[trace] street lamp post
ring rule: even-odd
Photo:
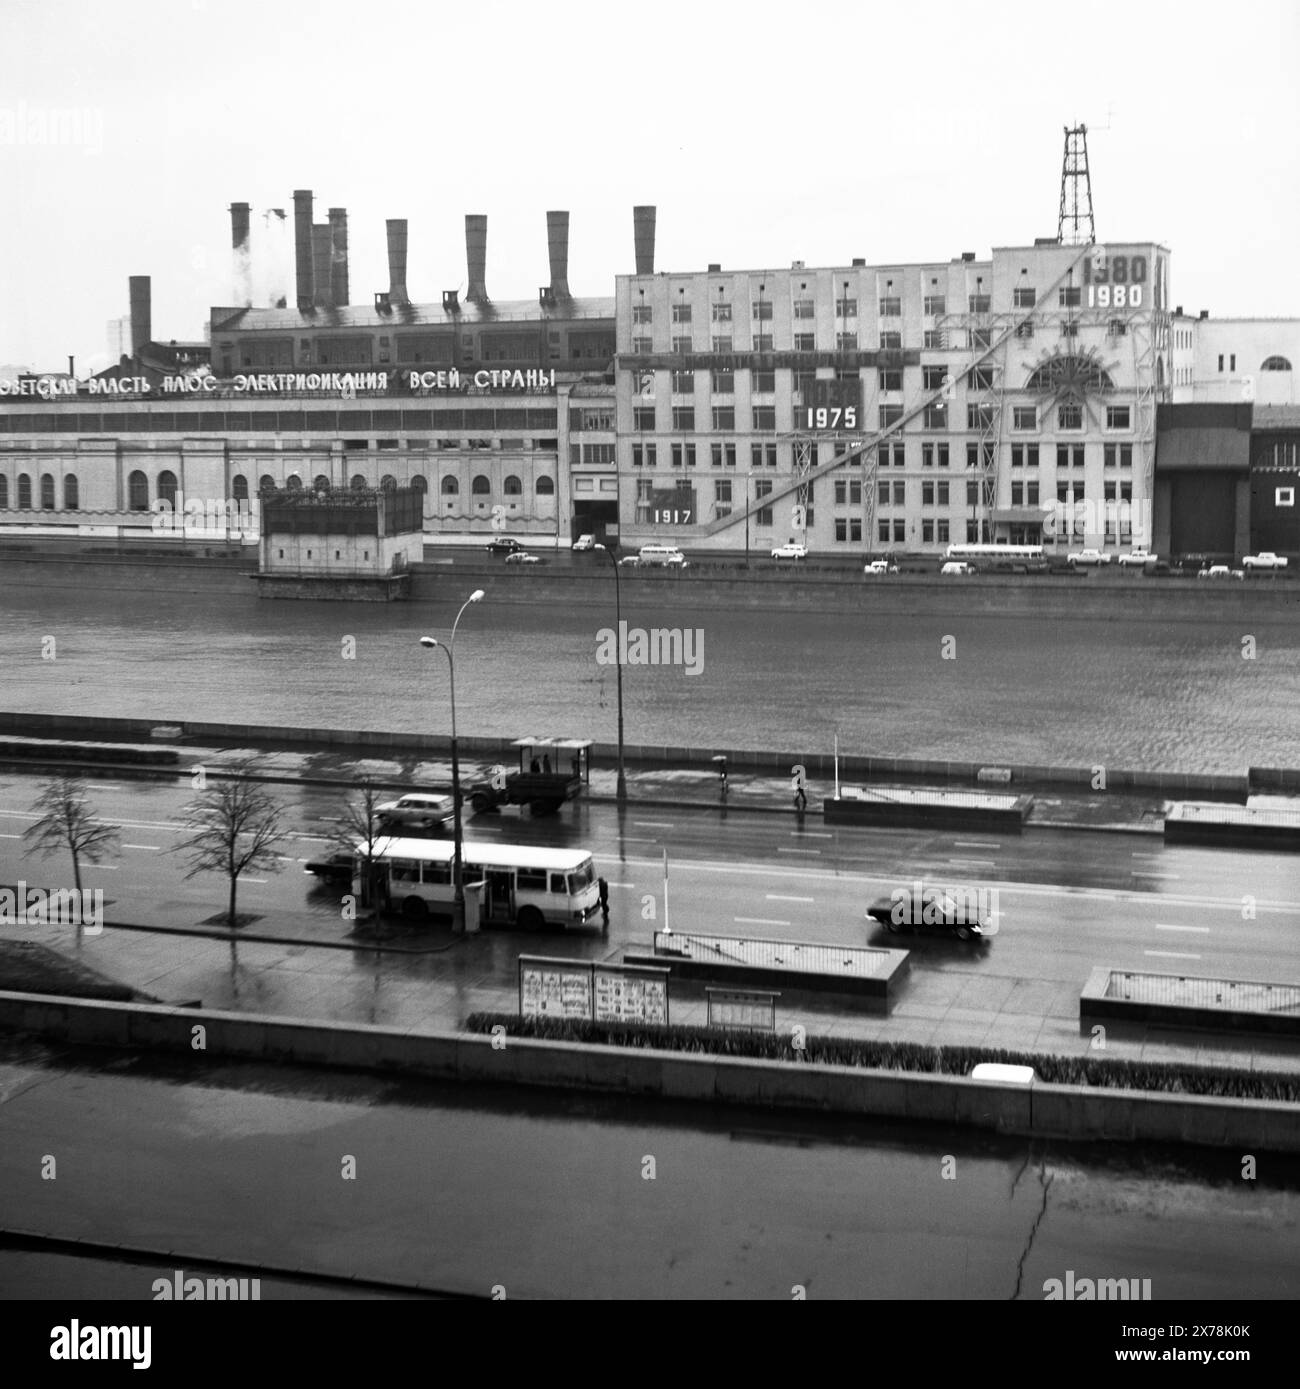
[[[622,673],[623,640],[622,636],[620,579],[618,562],[612,551],[607,548],[603,552],[611,560],[615,579],[616,601],[616,681],[618,716],[618,752],[616,798],[620,805],[625,804],[627,797],[624,756],[624,715]]]
[[[454,854],[453,875],[456,927],[463,930],[465,922],[465,903],[463,877],[463,840],[457,733],[456,727],[454,664],[454,645],[457,628],[461,617],[468,606],[484,598],[484,590],[474,590],[461,607],[453,624],[451,638],[446,644],[431,637],[422,637],[419,642],[424,648],[444,650],[449,661],[454,829]]]

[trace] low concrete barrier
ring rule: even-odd
[[[1094,966],[1080,994],[1079,1015],[1082,1032],[1098,1021],[1137,1027],[1149,1026],[1300,1038],[1300,984],[1277,981],[1232,980],[1201,976],[1165,974]]]
[[[997,1085],[958,1077],[653,1051],[644,1049],[509,1037],[499,1046],[490,1035],[404,1032],[365,1024],[342,1024],[138,1004],[107,1003],[0,991],[0,1031],[22,1032],[66,1043],[161,1050],[190,1055],[197,1064],[231,1058],[392,1072],[467,1082],[600,1090],[665,1098],[898,1118],[972,1126],[1013,1134],[1173,1142],[1300,1153],[1300,1105],[1046,1085]]]

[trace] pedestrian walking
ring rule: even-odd
[[[598,883],[599,902],[604,927],[608,925],[610,913],[609,908],[609,886],[607,880],[600,876]]]
[[[545,774],[551,774],[552,770],[549,754],[544,754],[542,761],[542,769]]]
[[[806,809],[807,799],[803,786],[801,784],[796,787],[794,798],[795,806],[797,812],[801,813]]]

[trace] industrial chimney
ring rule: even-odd
[[[386,223],[390,287],[388,296],[392,305],[399,306],[410,304],[406,281],[408,225],[406,219],[388,219]]]
[[[312,267],[314,284],[313,301],[315,308],[333,308],[332,282],[331,277],[332,266],[331,253],[331,227],[327,223],[312,225]]]
[[[569,213],[565,211],[547,211],[547,218],[549,259],[550,263],[550,290],[555,297],[571,297],[567,278],[568,243],[569,233]]]
[[[331,248],[331,272],[330,279],[331,297],[335,307],[346,307],[349,300],[349,283],[347,213],[345,208],[331,208],[328,212]]]
[[[151,278],[147,276],[130,276],[129,281],[129,291],[132,355],[137,359],[152,340],[151,307]]]
[[[486,256],[487,217],[483,215],[468,214],[465,218],[468,276],[468,284],[465,297],[467,303],[488,303],[488,296],[485,284]]]
[[[312,232],[313,196],[310,190],[295,190],[294,195],[296,290],[297,305],[300,312],[310,312],[314,305],[313,240]]]
[[[250,245],[250,205],[244,201],[230,205],[235,296],[243,306],[251,306],[252,300],[251,250]]]
[[[654,274],[654,254],[656,211],[655,206],[637,206],[633,208],[634,220],[634,243],[636,270],[637,275]]]

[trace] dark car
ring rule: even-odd
[[[353,875],[354,862],[352,854],[341,851],[307,862],[305,871],[313,874],[325,882],[334,883],[349,883]]]
[[[963,940],[987,940],[997,933],[996,893],[981,889],[938,887],[912,883],[895,889],[890,895],[874,901],[867,910],[867,917],[881,923],[892,933],[914,930],[931,930],[954,935]]]
[[[1145,577],[1152,578],[1169,578],[1176,577],[1179,572],[1172,567],[1168,562],[1158,561],[1145,567],[1143,572]]]
[[[494,554],[510,554],[517,551],[521,548],[520,543],[516,539],[508,537],[497,537],[485,547],[488,552]]]

